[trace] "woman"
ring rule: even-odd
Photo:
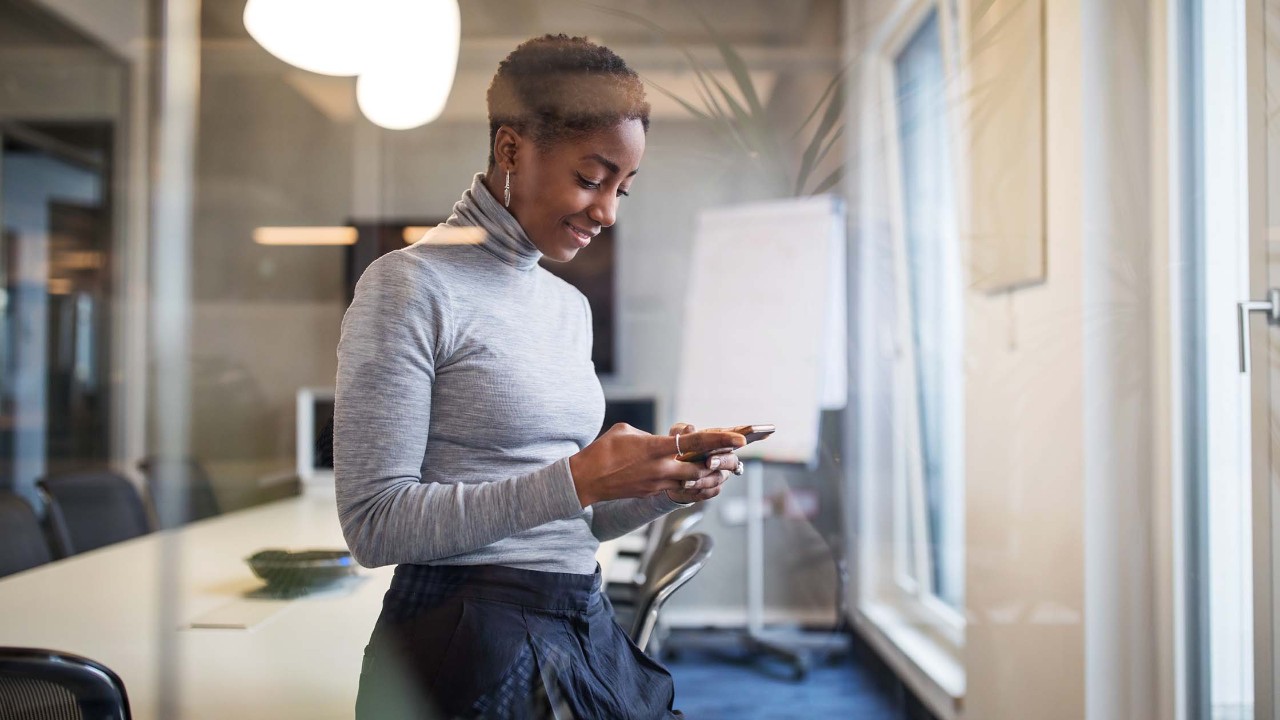
[[[383,256],[364,272],[343,322],[337,382],[335,456],[339,516],[352,553],[363,566],[398,565],[365,657],[357,709],[358,717],[505,717],[674,718],[671,676],[632,645],[612,618],[593,555],[599,542],[624,534],[685,503],[713,497],[739,462],[731,452],[699,464],[676,461],[676,451],[712,451],[741,447],[743,436],[676,425],[669,436],[654,436],[619,424],[595,440],[605,402],[591,362],[591,314],[584,296],[537,265],[541,257],[568,262],[603,227],[610,226],[639,169],[649,120],[640,78],[611,50],[562,34],[524,42],[501,63],[488,92],[491,158],[446,222],[414,246]],[[437,242],[460,226],[481,228],[480,245]]]

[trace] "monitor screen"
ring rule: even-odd
[[[657,433],[656,402],[653,398],[629,398],[627,399],[607,399],[606,404],[604,421],[601,430],[601,434],[617,423],[624,422],[644,432]]]
[[[334,402],[332,398],[315,398],[312,403],[313,409],[313,425],[316,429],[315,439],[313,445],[313,468],[333,471],[332,431],[332,426],[334,410]]]
[[[299,389],[297,394],[296,463],[298,476],[304,481],[333,482],[332,422],[334,411],[334,392],[332,388],[321,388],[310,387]]]

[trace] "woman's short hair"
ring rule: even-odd
[[[560,140],[613,126],[624,120],[640,120],[646,133],[649,126],[649,105],[645,99],[644,86],[638,75],[615,53],[582,37],[549,34],[523,42],[501,62],[488,90],[487,99],[490,127],[490,167],[495,164],[493,149],[497,131],[503,124],[529,135],[538,146],[545,148]]]

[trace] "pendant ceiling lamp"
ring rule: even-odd
[[[405,129],[419,126],[440,117],[455,77],[460,41],[460,14],[457,0],[248,0],[243,16],[246,29],[261,46],[285,62],[307,71],[338,76],[357,76],[357,102],[362,112],[373,122],[388,129]]]
[[[357,84],[357,101],[361,110],[372,122],[389,129],[405,129],[419,126],[435,120],[442,113],[454,81],[460,45],[460,15],[456,0],[383,0],[391,3],[396,23],[387,33],[372,56],[370,66],[360,74]]]
[[[364,43],[367,33],[360,26],[367,16],[360,7],[362,3],[352,0],[249,0],[245,7],[243,19],[246,30],[265,49],[278,58],[298,68],[325,75],[350,76],[360,74],[367,53]]]

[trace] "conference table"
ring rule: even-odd
[[[290,600],[256,599],[245,596],[262,586],[243,559],[261,549],[344,549],[332,492],[321,489],[85,553],[0,580],[0,645],[49,648],[91,657],[114,670],[124,681],[135,720],[351,718],[364,649],[394,568],[360,569],[357,576],[330,590]],[[604,542],[597,556],[606,575],[617,548]]]

